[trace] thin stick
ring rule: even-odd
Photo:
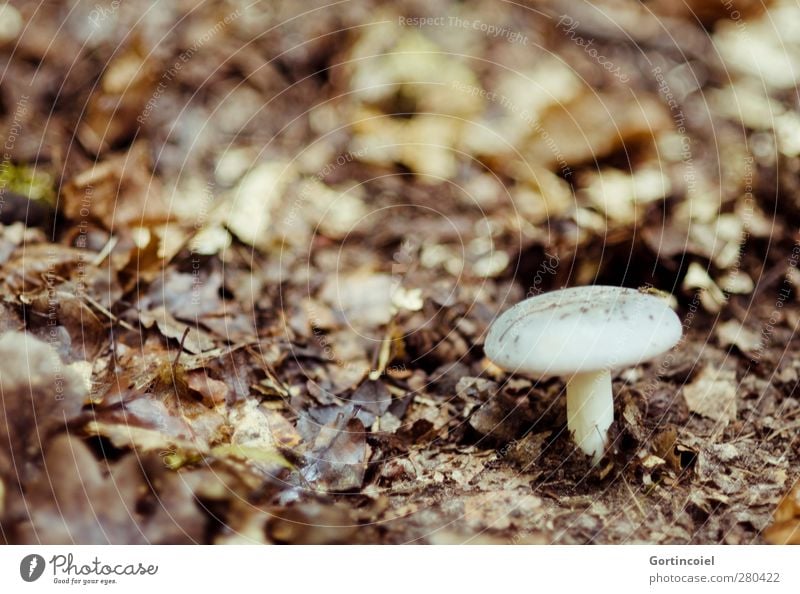
[[[184,331],[181,339],[179,348],[173,363],[172,365],[173,373],[174,374],[178,364],[181,355],[184,349],[184,344],[190,330],[190,326],[187,326]]]

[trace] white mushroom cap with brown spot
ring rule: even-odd
[[[564,289],[536,296],[519,303],[505,312],[492,324],[485,342],[485,352],[489,359],[504,369],[538,376],[565,375],[634,366],[668,351],[679,341],[683,330],[680,320],[664,299],[632,289],[609,286],[585,286]]]

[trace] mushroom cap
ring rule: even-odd
[[[682,333],[682,323],[664,299],[632,289],[612,286],[582,286],[545,293],[522,301],[499,316],[489,330],[484,349],[489,359],[502,368],[539,376],[564,375],[633,366],[666,352],[678,342]]]

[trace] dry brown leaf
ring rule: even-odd
[[[124,49],[109,62],[100,80],[100,84],[90,98],[86,114],[77,131],[77,136],[83,146],[93,154],[99,154],[133,135],[140,125],[138,119],[145,113],[147,102],[151,98],[156,79],[156,65],[152,53],[137,39],[129,48]]]
[[[16,529],[16,541],[21,544],[37,544],[44,540],[50,544],[162,544],[199,542],[203,536],[204,522],[195,505],[193,492],[186,481],[174,475],[165,475],[161,480],[145,482],[139,457],[131,454],[114,464],[98,462],[83,442],[66,434],[55,438],[47,451],[44,474],[28,486],[30,509],[29,521],[19,523]],[[141,506],[154,484],[160,490],[155,506]]]
[[[186,377],[187,386],[192,390],[199,394],[212,406],[225,403],[230,393],[228,386],[223,382],[210,377],[205,369],[198,369],[187,372]]]
[[[690,411],[719,422],[724,425],[736,418],[737,410],[736,396],[737,392],[736,372],[727,369],[706,365],[698,374],[694,381],[683,388],[683,395]]]
[[[26,333],[11,331],[0,336],[0,392],[3,404],[0,408],[0,475],[7,475],[12,471],[10,460],[15,459],[16,472],[25,473],[25,462],[38,452],[50,432],[64,425],[78,415],[88,392],[84,380],[71,368],[63,363],[58,353],[48,344]]]
[[[392,308],[393,279],[390,275],[359,272],[350,274],[341,274],[327,279],[320,293],[320,298],[328,304],[338,316],[340,325],[348,326],[352,325],[359,328],[367,328],[387,324],[392,318]]]
[[[312,462],[302,470],[305,479],[324,491],[339,492],[361,488],[364,479],[369,449],[366,442],[366,433],[362,422],[354,417],[347,420],[341,414],[338,418],[322,427],[317,435],[309,455]]]
[[[530,144],[525,149],[526,161],[555,167],[561,164],[576,165],[587,160],[600,158],[632,142],[652,139],[655,133],[668,130],[672,124],[662,103],[653,96],[637,94],[635,97],[626,90],[615,90],[600,94],[588,90],[572,101],[553,106],[542,114],[541,122],[531,134]]]
[[[785,545],[789,544],[800,545],[800,483],[796,483],[792,489],[782,498],[773,516],[773,522],[764,532],[764,538],[768,543]]]
[[[95,220],[107,229],[119,233],[127,233],[130,228],[157,225],[170,220],[170,207],[163,194],[161,180],[151,172],[149,151],[144,143],[136,143],[128,152],[111,156],[74,177],[64,188],[62,199],[63,213],[73,221]]]
[[[220,206],[219,213],[229,231],[246,244],[265,251],[269,250],[275,237],[273,219],[273,214],[283,197],[283,193],[296,176],[295,170],[286,162],[266,162],[257,165],[243,177],[237,187],[232,190],[225,203]]]
[[[282,447],[290,448],[298,446],[301,440],[300,436],[283,415],[278,412],[262,406],[255,399],[248,399],[232,408],[229,414],[229,421],[233,428],[231,443],[236,445],[259,448],[265,450],[275,450]]]
[[[166,337],[182,343],[184,349],[195,355],[214,348],[215,343],[207,333],[196,326],[189,325],[178,321],[169,314],[162,306],[152,310],[140,313],[140,319],[143,326],[149,329],[155,324],[160,332]]]
[[[683,289],[687,291],[698,290],[700,295],[700,302],[707,311],[713,313],[718,313],[727,301],[727,299],[724,293],[709,275],[706,269],[696,262],[692,262],[689,267],[683,281]]]
[[[745,354],[752,357],[762,346],[761,337],[735,319],[731,319],[718,325],[716,331],[720,346],[727,347],[734,345]]]

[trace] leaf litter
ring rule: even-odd
[[[748,13],[749,45],[743,47],[728,14],[699,2],[705,29],[675,7],[655,2],[653,12],[601,2],[620,27],[609,29],[580,8],[556,2],[547,11],[565,11],[629,79],[626,88],[545,15],[509,5],[472,2],[446,7],[466,17],[518,29],[547,51],[466,30],[402,28],[396,19],[421,9],[405,2],[387,7],[367,1],[298,20],[291,2],[237,13],[232,2],[213,3],[181,16],[174,35],[157,42],[173,15],[163,14],[117,53],[109,40],[92,39],[87,51],[76,27],[53,30],[68,14],[62,3],[47,4],[17,36],[18,58],[0,42],[9,67],[0,119],[13,126],[15,93],[24,88],[36,113],[54,111],[50,125],[28,118],[3,170],[0,239],[0,384],[4,404],[0,429],[0,538],[12,543],[465,543],[797,543],[800,422],[796,238],[790,232],[800,212],[796,108],[785,91],[796,83],[782,60],[800,56],[786,28],[797,8],[776,1],[782,35],[774,35],[769,14]],[[665,358],[614,377],[616,416],[609,452],[596,469],[574,448],[567,434],[563,381],[512,377],[491,364],[482,353],[484,331],[499,312],[522,298],[566,285],[589,283],[656,287],[669,293],[684,321],[685,340]],[[165,70],[195,32],[236,13],[161,89]],[[126,29],[139,15],[125,7],[106,26]],[[655,19],[669,16],[682,33],[665,41]],[[284,21],[285,30],[251,37],[263,19]],[[81,54],[83,66],[70,71],[65,57]],[[365,6],[382,22],[364,27]],[[309,43],[279,51],[290,36]],[[769,56],[766,72],[752,57]],[[357,25],[347,34],[318,35]],[[653,69],[632,58],[643,52]]]

